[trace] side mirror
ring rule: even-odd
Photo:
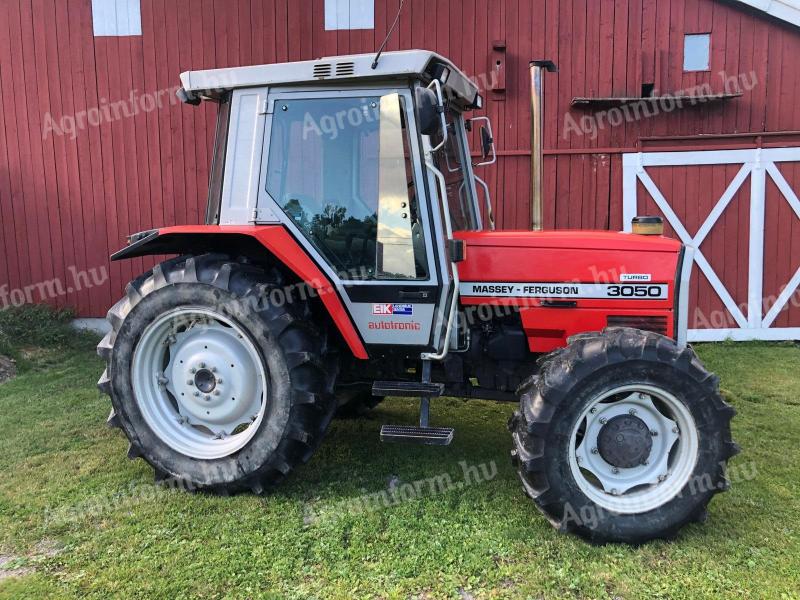
[[[485,159],[492,153],[494,145],[494,141],[491,134],[490,130],[485,126],[481,126],[480,130],[481,144],[482,154],[482,158]]]
[[[444,99],[440,82],[434,78],[426,88],[417,88],[415,94],[416,103],[419,115],[419,129],[421,134],[428,136],[435,134],[437,131],[441,131],[441,141],[437,146],[431,149],[432,153],[443,147],[447,140],[448,134],[445,114]]]
[[[415,93],[417,109],[419,117],[418,127],[421,134],[427,136],[435,134],[439,128],[438,99],[435,92],[429,88],[418,87]]]
[[[480,163],[476,163],[472,166],[484,166],[496,163],[496,153],[492,129],[491,122],[487,116],[472,117],[469,122],[471,126],[480,120],[484,122],[479,131],[482,155],[482,159]]]

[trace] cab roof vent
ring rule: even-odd
[[[316,63],[313,68],[313,76],[316,78],[322,78],[331,76],[332,68],[331,63]]]
[[[355,71],[355,66],[353,62],[344,62],[336,64],[336,76],[352,76]]]

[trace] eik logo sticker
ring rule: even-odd
[[[409,316],[413,315],[413,304],[402,304],[382,303],[380,304],[373,304],[372,311],[372,315],[385,316]]]

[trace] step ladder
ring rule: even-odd
[[[444,391],[444,384],[431,382],[431,360],[423,360],[422,367],[422,382],[409,382],[377,381],[373,384],[373,394],[380,396],[420,397],[420,411],[419,426],[397,425],[382,425],[380,432],[380,442],[410,443],[429,445],[449,445],[452,441],[455,429],[447,427],[429,427],[430,407],[430,397],[440,397]]]

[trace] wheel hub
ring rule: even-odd
[[[204,426],[218,436],[229,436],[239,425],[247,423],[259,412],[260,396],[258,392],[259,382],[253,377],[256,367],[238,333],[229,328],[214,324],[198,324],[184,332],[175,334],[175,342],[170,349],[170,362],[166,370],[169,381],[167,387],[177,400],[179,412],[193,424]]]
[[[205,369],[200,369],[195,375],[194,380],[194,384],[200,392],[207,394],[213,392],[217,385],[217,380],[212,371]]]
[[[600,456],[612,466],[620,468],[632,468],[646,463],[652,449],[653,443],[649,428],[645,422],[637,416],[629,415],[618,415],[609,420],[601,429],[598,436],[598,448]]]
[[[573,453],[570,457],[570,467],[579,487],[593,501],[607,509],[625,513],[645,512],[662,504],[665,500],[678,493],[690,476],[697,456],[697,432],[691,415],[683,403],[666,390],[647,384],[631,384],[609,390],[593,400],[578,419],[572,434]]]
[[[227,456],[243,447],[258,429],[266,409],[267,374],[257,349],[246,333],[234,322],[220,313],[201,307],[182,307],[164,314],[146,329],[137,347],[133,363],[132,374],[137,401],[147,422],[161,439],[179,452],[196,458],[211,459]]]

